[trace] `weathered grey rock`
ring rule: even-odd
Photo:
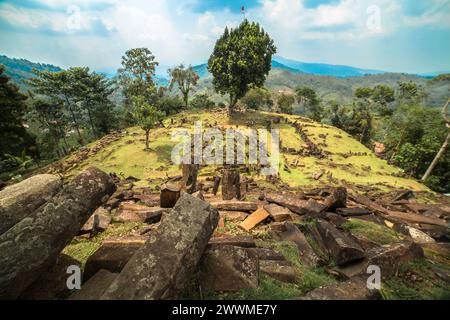
[[[160,199],[160,204],[161,208],[170,208],[174,207],[174,206],[180,197],[180,192],[181,190],[179,186],[174,184],[175,183],[166,183],[168,184],[164,184],[161,188]]]
[[[317,229],[320,236],[320,240],[323,244],[326,249],[337,265],[341,265],[360,259],[364,257],[364,251],[359,244],[358,244],[345,234],[332,225],[328,222],[320,219],[318,219],[317,224]]]
[[[65,187],[46,204],[42,206],[31,215],[25,218],[0,236],[0,297],[4,299],[15,299],[54,262],[58,253],[65,247],[78,232],[95,209],[105,202],[110,195],[114,192],[115,186],[109,175],[93,166],[84,171]]]
[[[375,289],[371,290],[367,288],[367,284],[365,278],[356,278],[348,281],[322,287],[320,287],[309,292],[304,296],[299,299],[304,300],[375,300],[381,298],[378,290]]]
[[[175,206],[164,219],[142,248],[137,251],[103,295],[101,299],[176,299],[194,272],[213,232],[217,226],[219,218],[218,211],[205,202],[186,193],[183,193]]]
[[[240,222],[246,219],[248,215],[248,213],[240,211],[219,211],[220,216],[226,220],[224,221],[236,222]]]
[[[274,239],[282,241],[292,241],[297,245],[300,257],[305,264],[312,266],[318,265],[320,259],[316,254],[308,242],[305,236],[294,224],[290,223],[285,223],[278,226],[277,230],[271,230],[270,234]]]
[[[228,245],[248,248],[256,246],[254,238],[250,236],[229,236],[225,237],[214,237],[209,240],[208,244],[212,246]]]
[[[424,254],[420,245],[410,242],[400,242],[392,244],[386,245],[373,248],[367,251],[367,258],[349,265],[335,268],[337,272],[345,277],[354,277],[360,275],[367,274],[367,267],[370,265],[375,265],[379,267],[381,272],[381,278],[384,280],[388,279],[396,274],[402,265],[417,259],[423,258]]]
[[[228,211],[253,211],[257,210],[258,207],[256,202],[245,201],[231,200],[225,200],[223,201],[211,202],[211,205],[215,208],[219,210]]]
[[[83,233],[87,233],[97,231],[103,231],[107,229],[112,220],[107,210],[103,208],[100,207],[95,211],[83,226],[80,232]]]
[[[234,198],[239,199],[240,199],[240,175],[239,170],[235,169],[225,169],[223,173],[222,184],[222,199],[225,200],[230,200]]]
[[[317,214],[326,209],[326,206],[322,205],[311,199],[309,200],[304,200],[302,195],[297,195],[289,193],[284,193],[280,194],[270,193],[265,196],[265,198],[268,202],[275,203],[281,206],[285,207],[298,214]]]
[[[156,207],[149,207],[132,203],[128,203],[124,202],[119,207],[118,214],[115,220],[122,222],[136,222],[155,223],[160,221],[163,214],[168,213],[170,209],[166,208]]]
[[[82,263],[69,256],[61,253],[57,258],[56,263],[40,275],[38,279],[31,284],[21,295],[18,299],[23,300],[59,300],[66,299],[71,293],[67,286],[67,279],[69,275],[67,272],[68,267],[73,265],[80,266]]]
[[[117,278],[118,274],[110,272],[106,270],[100,270],[84,284],[82,286],[80,290],[75,290],[67,300],[99,300],[113,281]]]
[[[2,234],[24,218],[28,216],[58,192],[62,185],[62,182],[60,178],[56,176],[48,174],[42,174],[40,175],[36,175],[16,184],[7,187],[0,191],[0,234]]]
[[[260,260],[285,260],[285,257],[280,253],[272,249],[257,247],[253,248],[247,248],[247,250],[256,255],[259,259]]]
[[[108,244],[108,243],[101,246],[95,253],[90,256],[86,262],[83,274],[83,282],[87,281],[100,270],[103,269],[113,273],[120,273],[126,264],[131,258],[143,245],[138,243],[120,244]]]
[[[350,208],[338,208],[336,209],[336,213],[342,216],[347,217],[362,216],[366,215],[370,215],[372,212],[366,209],[357,207],[354,207]]]
[[[200,283],[203,288],[215,291],[234,291],[250,288],[254,288],[258,287],[259,269],[258,258],[243,248],[227,245],[222,246],[214,246],[205,251],[200,268]]]
[[[342,187],[336,187],[338,188],[333,188],[333,189],[330,195],[326,198],[324,203],[327,207],[328,212],[329,211],[333,211],[337,209],[338,208],[345,208],[347,204],[347,192],[346,188]]]
[[[394,275],[398,272],[400,266],[411,261],[415,259],[424,258],[424,253],[422,247],[418,244],[410,242],[399,242],[401,243],[396,243],[382,246],[369,250],[367,254],[369,258],[369,262],[370,264],[379,266],[381,270],[381,275],[382,279],[387,279]]]
[[[409,234],[415,243],[435,243],[436,241],[431,237],[422,231],[412,227],[408,226],[405,228],[407,229]]]
[[[345,223],[346,221],[347,223],[347,219],[338,214],[330,212],[325,212],[323,215],[323,219],[333,224],[334,226],[339,227]]]
[[[260,273],[265,274],[277,280],[288,283],[295,283],[297,279],[297,275],[295,270],[290,262],[286,261],[266,260],[260,260]]]
[[[285,221],[290,219],[291,215],[291,211],[287,208],[286,208],[274,203],[270,203],[272,204],[265,205],[264,208],[276,222],[280,222]]]

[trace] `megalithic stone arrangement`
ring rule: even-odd
[[[160,226],[145,244],[143,248],[139,249],[104,293],[101,299],[140,300],[165,299],[176,299],[185,285],[196,271],[200,260],[211,236],[218,223],[219,217],[218,211],[209,204],[187,193],[183,193],[173,209],[162,221]]]
[[[53,263],[57,256],[79,231],[91,215],[115,190],[115,186],[110,176],[97,168],[91,167],[81,173],[45,204],[16,224],[0,236],[0,299],[15,299]]]

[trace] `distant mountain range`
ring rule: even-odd
[[[44,64],[31,62],[25,59],[10,58],[4,55],[0,55],[0,64],[5,65],[6,69],[5,73],[16,83],[21,87],[27,87],[23,80],[29,79],[35,75],[31,72],[34,68],[40,71],[46,70],[48,71],[57,72],[62,70],[61,68],[53,65],[48,64]]]
[[[400,73],[389,73],[378,70],[356,68],[348,66],[312,63],[305,63],[276,56],[272,61],[272,68],[266,81],[265,86],[274,91],[281,90],[293,91],[298,86],[310,86],[316,90],[322,100],[335,100],[345,103],[350,103],[355,89],[360,86],[373,86],[384,83],[395,88],[399,81],[411,81],[426,86],[428,95],[427,104],[431,106],[441,106],[450,95],[450,85],[448,81],[429,84],[428,79],[436,75],[431,73],[426,76]],[[29,89],[24,80],[33,77],[32,69],[58,71],[63,69],[53,65],[34,63],[24,59],[15,59],[0,55],[0,64],[6,65],[6,73],[24,90]],[[206,63],[192,66],[200,77],[200,81],[196,89],[197,92],[206,91],[220,101],[220,96],[214,93],[212,89],[212,75],[208,72]],[[157,67],[155,79],[158,85],[168,86],[169,80],[167,70],[172,67],[164,64]],[[114,77],[114,70],[99,71],[109,77]]]

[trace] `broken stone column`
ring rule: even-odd
[[[212,192],[215,196],[217,194],[219,186],[220,186],[221,178],[220,176],[215,176],[214,179],[214,183]]]
[[[173,208],[180,196],[180,187],[172,183],[173,184],[166,183],[161,187],[160,200],[160,204],[161,208]]]
[[[115,190],[114,184],[109,175],[94,167],[90,167],[79,175],[47,203],[42,206],[30,215],[22,220],[0,236],[1,253],[0,258],[0,299],[15,299],[54,262],[58,254],[71,240],[79,231],[90,216]]]
[[[218,223],[219,217],[218,211],[205,202],[186,193],[183,193],[173,209],[163,220],[158,228],[141,249],[133,256],[103,295],[101,299],[135,299],[140,300],[163,299],[176,299],[190,278],[194,274],[205,249],[212,234]]]
[[[223,200],[230,200],[234,198],[238,199],[239,201],[240,197],[240,174],[238,169],[224,169],[222,181],[222,196]]]
[[[196,191],[197,185],[197,178],[199,169],[199,165],[197,164],[183,164],[182,169],[182,177],[181,188],[192,194],[192,193]]]
[[[43,204],[59,191],[62,185],[62,181],[58,176],[47,174],[43,174],[39,175],[36,175],[18,183],[5,188],[0,193],[0,234],[2,234],[24,218],[31,214],[35,210]]]

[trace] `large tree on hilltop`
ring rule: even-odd
[[[175,84],[179,87],[178,88],[182,94],[184,103],[187,110],[189,101],[189,94],[192,89],[192,87],[196,86],[199,79],[198,75],[192,67],[192,66],[185,68],[183,64],[179,66],[169,70],[169,74],[171,77],[170,85],[169,88],[172,89]]]
[[[156,95],[156,88],[152,77],[155,75],[155,68],[160,64],[155,61],[155,57],[149,49],[145,48],[135,48],[126,51],[124,56],[122,56],[122,67],[118,71],[118,75],[119,83],[122,87],[122,91],[126,100],[126,104],[131,105],[133,102],[133,97],[138,96],[144,97],[148,103],[153,103]]]
[[[238,100],[244,96],[251,86],[258,87],[263,86],[265,80],[271,68],[272,55],[276,53],[276,48],[273,41],[265,31],[256,23],[251,23],[246,19],[236,28],[229,31],[226,27],[223,34],[217,41],[208,62],[208,69],[213,76],[213,85],[216,91],[222,94],[228,94],[229,98],[228,113],[231,114]]]

